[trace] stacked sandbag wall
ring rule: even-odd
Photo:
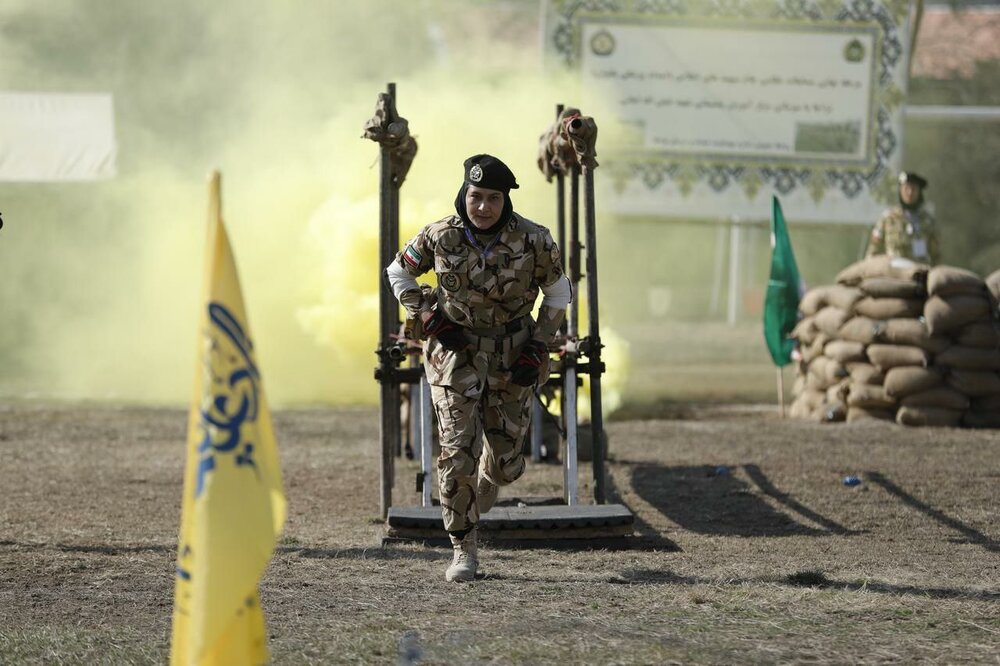
[[[900,424],[1000,428],[1000,270],[984,279],[967,270],[948,266],[931,267],[906,260],[881,256],[851,264],[837,275],[836,284],[811,289],[800,301],[800,319],[791,336],[798,341],[796,375],[790,412],[793,417],[832,422],[870,419],[893,420]]]

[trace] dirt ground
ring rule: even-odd
[[[401,648],[421,663],[565,663],[622,664],[784,662],[835,663],[1000,663],[1000,433],[985,431],[914,429],[879,423],[828,426],[777,419],[773,408],[676,406],[654,417],[609,422],[611,498],[635,511],[639,531],[625,549],[556,548],[554,542],[527,549],[488,543],[480,555],[487,576],[469,585],[445,584],[446,550],[419,544],[381,546],[378,514],[377,413],[371,407],[278,411],[275,421],[290,508],[285,534],[261,585],[274,664],[397,663]],[[186,419],[184,410],[0,403],[0,664],[106,664],[165,663],[168,651]],[[522,495],[560,494],[561,470],[554,465],[533,465],[515,488]],[[395,504],[415,504],[414,463],[400,459]],[[581,464],[581,496],[590,497],[589,466]],[[852,473],[863,480],[857,487],[841,483]]]

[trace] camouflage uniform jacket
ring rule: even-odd
[[[481,245],[456,214],[430,224],[404,246],[395,259],[414,279],[433,269],[439,282],[436,291],[437,303],[449,319],[462,326],[473,329],[489,329],[501,326],[530,314],[540,289],[556,282],[562,275],[559,249],[546,228],[515,213],[498,234]],[[416,317],[425,304],[423,297],[413,290],[399,298],[410,316]]]
[[[906,211],[900,205],[885,211],[873,228],[866,253],[866,257],[877,255],[885,255],[908,258],[919,262],[935,264],[939,255],[939,244],[936,223],[932,215],[922,207],[916,211]]]

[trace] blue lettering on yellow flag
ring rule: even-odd
[[[245,423],[252,424],[257,420],[260,375],[252,359],[252,344],[239,322],[224,305],[213,301],[208,307],[212,356],[211,376],[213,389],[209,408],[200,410],[200,426],[204,435],[197,449],[199,457],[197,472],[195,498],[199,497],[204,489],[205,478],[216,468],[216,454],[236,452],[234,463],[238,466],[247,466],[258,472],[253,457],[254,443],[241,440],[241,428]]]

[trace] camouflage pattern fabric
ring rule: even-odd
[[[424,344],[425,369],[440,430],[441,453],[438,459],[440,500],[445,527],[450,533],[473,527],[479,518],[476,490],[478,469],[496,486],[508,485],[524,472],[523,441],[529,427],[533,389],[509,382],[509,369],[520,352],[520,345],[506,351],[478,351],[472,346],[460,351],[446,350],[433,335]],[[529,316],[541,288],[553,284],[562,277],[559,249],[548,230],[514,213],[495,237],[481,246],[470,242],[462,220],[455,214],[428,225],[402,249],[395,259],[414,278],[433,270],[439,281],[433,294],[411,290],[401,295],[401,301],[409,316],[415,318],[433,301],[453,322],[470,329],[495,329]],[[543,306],[538,327],[532,326],[533,337],[548,343],[560,325],[565,311]],[[539,374],[539,384],[548,379],[548,356]]]
[[[939,255],[939,244],[936,223],[932,215],[922,208],[916,211],[906,211],[899,205],[884,213],[873,228],[866,253],[866,257],[881,255],[906,258],[916,261],[932,264],[937,262]]]
[[[465,530],[478,522],[479,511],[476,499],[477,471],[481,465],[483,474],[495,485],[504,486],[517,480],[524,473],[523,441],[530,427],[532,387],[519,386],[508,381],[507,369],[519,352],[491,353],[468,350],[457,352],[446,350],[432,336],[427,344],[426,368],[440,433],[441,452],[437,462],[439,481],[439,494],[445,528],[450,532]]]
[[[402,184],[411,166],[417,151],[416,140],[409,134],[408,121],[397,113],[393,98],[386,93],[379,93],[374,116],[365,123],[363,137],[374,141],[387,148],[389,153],[391,175],[393,183],[398,187]]]
[[[414,238],[406,244],[395,260],[411,275],[418,277],[433,269],[437,276],[439,285],[435,292],[438,305],[452,321],[467,328],[486,329],[502,326],[530,314],[541,287],[553,284],[562,274],[559,250],[548,230],[515,213],[486,252],[466,241],[466,227],[456,214],[427,226]],[[413,299],[404,299],[403,305],[411,316],[419,315],[420,300],[413,292]]]
[[[565,132],[566,123],[571,120],[580,116],[580,110],[573,108],[565,108],[554,124],[540,137],[537,164],[549,183],[556,174],[568,175],[578,166],[577,155],[571,140]]]

